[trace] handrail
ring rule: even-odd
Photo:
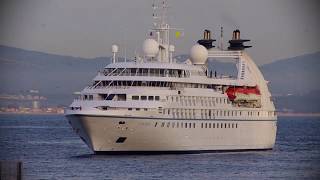
[[[125,68],[116,76],[120,76],[127,68]]]
[[[109,75],[115,72],[113,71],[115,71],[119,68],[116,68],[113,70],[108,74],[105,76],[111,76]]]
[[[228,58],[240,58],[238,57],[242,56],[242,52],[240,51],[208,51],[208,57],[218,57],[225,58],[223,57]]]

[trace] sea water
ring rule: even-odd
[[[274,150],[262,151],[215,153],[193,154],[147,155],[94,155],[89,149],[72,130],[64,116],[48,115],[0,115],[0,160],[19,160],[23,162],[23,179],[122,179],[226,179],[267,179],[271,178],[290,179],[320,179],[320,117],[278,117],[278,130],[276,144]]]

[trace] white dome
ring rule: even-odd
[[[113,46],[112,44],[112,53],[117,53],[119,48],[118,47],[118,46],[114,44]]]
[[[158,42],[153,39],[146,39],[143,44],[143,50],[144,54],[148,57],[154,57],[158,54],[159,50],[159,46]]]
[[[206,48],[204,46],[197,44],[193,46],[190,51],[190,57],[193,64],[205,64],[207,60],[208,56],[208,52]]]

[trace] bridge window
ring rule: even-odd
[[[139,96],[132,96],[132,100],[139,100]]]

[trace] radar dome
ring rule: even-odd
[[[143,50],[144,54],[148,57],[154,57],[158,54],[159,50],[159,46],[158,42],[153,39],[146,39],[143,44]]]
[[[193,46],[190,51],[190,57],[193,64],[205,64],[207,60],[208,56],[208,52],[206,48],[204,46],[197,44]]]
[[[118,47],[118,46],[114,44],[113,46],[112,44],[112,53],[117,53],[119,48]]]

